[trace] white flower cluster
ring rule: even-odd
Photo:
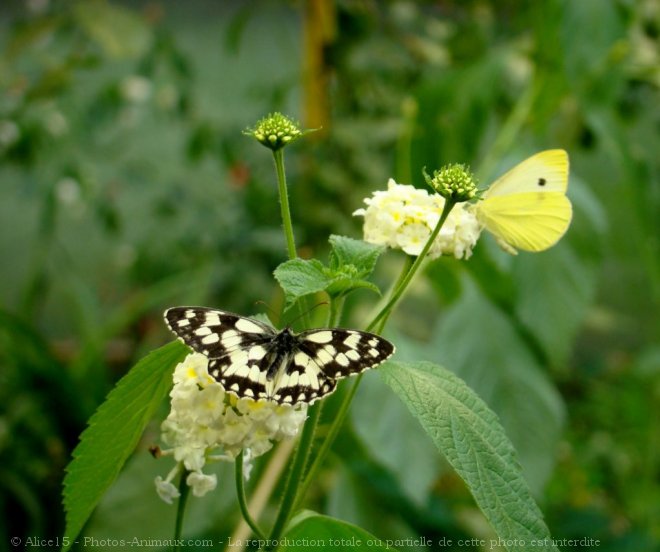
[[[182,466],[190,472],[186,480],[195,496],[202,496],[217,486],[216,476],[203,474],[202,469],[208,460],[233,460],[243,450],[244,462],[264,454],[273,446],[273,442],[297,435],[306,418],[306,406],[294,407],[261,400],[239,399],[224,390],[222,385],[208,374],[208,358],[198,353],[188,355],[176,368],[173,376],[174,386],[171,392],[171,411],[161,427],[161,439],[172,448],[164,450],[160,454],[173,456],[178,464],[165,479],[156,477],[156,486],[159,496],[169,503],[180,494],[172,482]],[[246,464],[245,473],[249,473],[250,465]]]
[[[445,204],[444,198],[437,194],[431,194],[410,185],[400,185],[390,178],[387,191],[375,191],[372,197],[364,200],[368,208],[359,209],[352,214],[364,217],[364,238],[367,242],[401,249],[409,255],[419,255],[438,222]],[[468,203],[461,202],[454,206],[428,253],[428,257],[434,259],[446,253],[458,258],[469,258],[481,232],[480,226]]]

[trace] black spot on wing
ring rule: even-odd
[[[539,178],[537,184],[541,187],[545,186],[547,181],[546,180],[545,178]]]

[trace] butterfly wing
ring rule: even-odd
[[[386,340],[372,333],[340,329],[322,329],[310,330],[294,335],[285,331],[278,333],[272,328],[256,320],[227,312],[203,307],[177,307],[167,310],[164,316],[169,327],[186,345],[209,358],[208,372],[228,391],[240,397],[272,400],[282,404],[309,404],[335,391],[337,379],[356,374],[381,363],[393,354],[394,346]],[[269,379],[269,372],[275,375]]]
[[[229,312],[203,307],[175,307],[167,310],[164,315],[167,324],[171,331],[179,337],[181,341],[195,351],[203,354],[212,359],[225,357],[236,351],[269,341],[276,335],[275,330],[257,320],[240,316]]]
[[[257,320],[240,316],[229,312],[203,307],[175,307],[165,311],[165,319],[170,329],[178,336],[181,341],[195,351],[209,357],[208,371],[224,388],[240,397],[267,398],[266,381],[266,373],[272,357],[269,353],[269,346],[277,335],[274,329]]]
[[[316,329],[306,331],[294,337],[294,343],[287,355],[282,360],[282,366],[278,368],[276,377],[271,381],[264,381],[265,398],[284,404],[311,404],[336,390],[336,380],[360,373],[381,363],[393,354],[394,346],[388,341],[374,334],[345,329]],[[261,368],[263,373],[270,366],[269,362]]]
[[[302,332],[299,337],[299,351],[311,359],[325,376],[336,380],[360,373],[382,363],[394,353],[395,349],[393,344],[377,335],[365,332],[335,328],[333,329],[319,329]]]
[[[482,200],[476,204],[477,217],[487,230],[494,234],[500,243],[508,249],[516,248],[528,251],[541,251],[555,244],[567,230],[572,216],[572,206],[565,194],[568,182],[568,154],[563,150],[549,150],[539,153],[522,162],[497,180],[484,194]]]

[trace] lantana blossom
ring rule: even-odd
[[[186,482],[195,496],[202,496],[216,487],[217,481],[215,474],[209,475],[202,471],[208,461],[218,460],[233,461],[239,453],[244,455],[244,474],[249,474],[251,468],[250,461],[271,449],[275,441],[296,436],[305,421],[307,413],[306,404],[294,407],[269,401],[240,398],[226,392],[222,385],[208,374],[208,358],[198,353],[191,353],[176,367],[173,377],[174,386],[170,393],[171,403],[170,413],[161,425],[161,440],[171,448],[163,449],[159,454],[173,456],[178,465],[164,479],[159,476],[155,481],[157,492],[162,499],[169,503],[180,494],[172,481],[183,467],[189,472]]]
[[[371,197],[364,200],[367,207],[356,210],[353,214],[364,217],[364,240],[370,243],[403,250],[407,254],[416,256],[420,254],[441,216],[446,201],[440,194],[430,194],[425,190],[416,188],[410,185],[397,184],[393,179],[389,179],[387,190],[374,192]],[[471,207],[466,203],[457,203],[450,213],[428,253],[428,258],[433,259],[443,255],[453,255],[456,259],[469,258],[481,232],[481,227]]]

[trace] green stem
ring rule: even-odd
[[[291,469],[285,485],[285,489],[279,511],[270,536],[271,541],[278,540],[285,528],[292,513],[304,495],[303,487],[299,484],[305,475],[311,451],[316,438],[316,432],[321,414],[322,403],[318,402],[310,407],[308,419],[305,423],[299,443],[295,453]],[[331,299],[327,327],[335,327],[339,322],[343,308],[345,297]]]
[[[307,420],[304,425],[302,433],[293,460],[285,486],[285,489],[277,516],[270,534],[269,541],[277,541],[281,537],[295,505],[297,501],[297,497],[299,493],[299,484],[308,461],[308,457],[312,446],[317,425],[320,417],[321,407],[321,403],[318,402],[309,408],[309,415]]]
[[[342,296],[330,301],[329,317],[328,320],[327,327],[332,328],[337,326],[341,318],[342,313],[345,300],[345,296]]]
[[[405,259],[400,271],[400,273],[397,279],[388,292],[387,297],[392,297],[394,292],[399,288],[406,277],[411,268],[413,264],[413,258],[409,255],[405,255]],[[379,327],[371,328],[376,334],[380,333],[385,325],[392,311],[390,311],[387,315],[383,316],[380,321]]]
[[[411,267],[410,262],[405,263],[402,271],[393,289],[390,299],[367,327],[367,331],[376,329],[379,334],[382,330],[390,314],[403,293],[412,280],[438,234],[455,203],[447,200],[440,218],[435,228],[426,243],[422,251]],[[298,493],[299,501],[303,498],[311,483],[315,480],[316,476],[344,422],[352,402],[364,374],[360,374],[355,378],[355,382],[346,394],[337,412],[326,437],[321,445],[302,485]]]
[[[273,151],[273,153],[277,176],[282,220],[287,247],[288,259],[292,260],[297,258],[297,252],[296,248],[288,196],[288,190],[286,180],[283,148]],[[303,298],[299,306],[302,321],[305,328],[309,328],[309,319]]]
[[[291,216],[289,204],[284,163],[284,159],[283,148],[273,151],[274,160],[276,168],[278,182],[281,213],[287,246],[287,250],[289,259],[295,259],[297,255],[295,243]]]
[[[316,454],[313,462],[307,473],[305,479],[300,487],[298,494],[298,501],[294,506],[298,506],[306,494],[311,484],[316,478],[316,476],[341,428],[348,413],[353,398],[358,388],[364,373],[361,373],[356,377],[354,382],[346,394],[335,416],[331,426]]]
[[[367,331],[374,329],[382,318],[387,318],[418,271],[422,264],[429,250],[452,209],[457,202],[450,200],[446,200],[442,213],[439,220],[421,252],[407,273],[393,293],[390,299],[387,303],[375,317],[367,327]],[[385,323],[381,323],[379,327],[381,330]]]
[[[178,552],[181,548],[180,544],[181,540],[182,529],[185,510],[189,491],[189,487],[186,482],[187,477],[190,472],[184,468],[181,475],[179,485],[179,490],[180,494],[177,505],[177,511],[175,524],[174,543],[175,543],[173,548],[174,552]]]
[[[252,517],[249,511],[245,493],[243,466],[243,450],[237,456],[235,460],[235,481],[238,500],[241,512],[244,519],[253,532],[256,537],[261,540],[265,539],[265,535],[261,530],[256,522]]]

